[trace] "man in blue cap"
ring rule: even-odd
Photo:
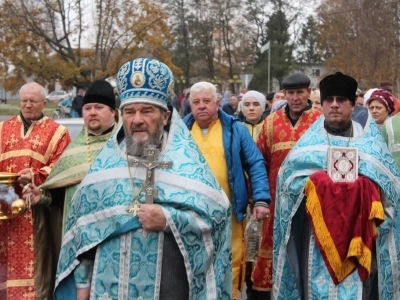
[[[136,59],[123,65],[117,75],[117,87],[120,95],[123,126],[114,133],[98,155],[74,196],[66,228],[57,272],[55,299],[163,299],[170,300],[205,299],[231,299],[230,204],[178,114],[168,106],[169,93],[173,88],[173,75],[165,64],[153,59]]]

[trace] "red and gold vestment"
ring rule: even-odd
[[[51,218],[51,212],[48,208],[34,207],[25,213],[9,220],[0,220],[0,299],[22,299],[26,300],[43,299],[51,299],[55,279],[50,277],[54,275],[58,257],[52,257],[53,247],[60,247],[61,237],[55,240],[51,236],[52,223]],[[33,175],[33,182],[37,187],[44,182],[58,159],[71,140],[67,129],[45,116],[39,120],[33,122],[25,134],[24,125],[20,116],[16,116],[8,120],[0,123],[0,172],[8,172],[17,173],[26,168],[30,168]],[[22,187],[16,186],[16,192],[22,199]]]
[[[275,205],[276,187],[279,168],[289,152],[302,135],[314,122],[321,114],[318,110],[312,109],[304,111],[294,126],[292,125],[290,120],[286,114],[286,109],[281,109],[276,112],[268,116],[265,120],[258,139],[257,144],[264,157],[267,169],[271,194],[270,217],[264,221],[263,228],[263,235],[259,255],[254,267],[252,275],[253,285],[253,289],[261,291],[270,291],[272,287],[273,233],[274,211]]]

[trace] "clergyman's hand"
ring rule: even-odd
[[[23,185],[25,185],[32,182],[32,173],[31,169],[28,168],[24,169],[17,173],[21,176],[18,178],[18,182]]]
[[[144,230],[151,231],[163,231],[166,226],[166,219],[162,210],[160,206],[156,204],[142,204],[138,213],[139,221],[142,225]]]
[[[36,186],[32,184],[30,184],[27,188],[23,190],[23,199],[25,200],[30,196],[31,205],[34,205],[38,203],[41,199],[40,189]]]

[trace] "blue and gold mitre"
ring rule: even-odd
[[[172,73],[168,66],[161,62],[155,59],[138,58],[124,64],[119,70],[117,74],[116,82],[121,102],[120,109],[129,104],[136,103],[147,103],[155,105],[167,110],[168,110],[167,106],[174,82]]]

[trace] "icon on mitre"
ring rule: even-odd
[[[138,88],[142,87],[145,83],[145,77],[143,73],[141,72],[134,72],[132,75],[131,79],[131,83],[134,87]]]

